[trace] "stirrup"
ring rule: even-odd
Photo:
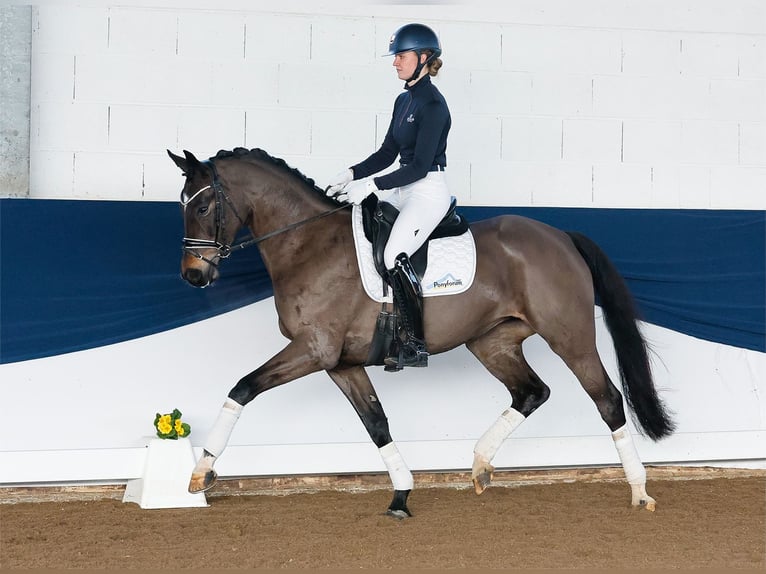
[[[384,360],[384,371],[391,372],[396,372],[401,370],[405,367],[427,367],[429,354],[423,341],[413,338],[401,343],[395,337],[388,355]]]

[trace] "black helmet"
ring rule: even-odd
[[[429,50],[433,52],[432,59],[440,56],[442,51],[438,37],[430,28],[424,25],[415,23],[411,23],[403,26],[396,30],[389,40],[389,50],[387,55],[395,55],[402,52],[409,51],[414,51],[418,54],[425,50]]]

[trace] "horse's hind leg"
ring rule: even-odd
[[[490,485],[494,468],[490,463],[506,438],[531,414],[548,399],[550,391],[528,364],[522,352],[521,342],[533,332],[528,325],[518,320],[511,320],[497,326],[482,336],[467,343],[467,347],[484,365],[490,372],[506,386],[512,396],[512,406],[507,409],[479,439],[474,449],[474,458],[472,470],[472,478],[477,495],[481,493]]]
[[[594,344],[592,349],[586,352],[566,352],[552,345],[552,349],[560,356],[576,376],[596,406],[602,418],[611,430],[614,443],[632,493],[632,506],[643,507],[651,511],[655,511],[656,501],[646,493],[646,472],[635,446],[626,421],[622,395],[610,379],[598,355]]]
[[[387,510],[388,515],[401,519],[412,516],[406,502],[414,484],[412,474],[404,461],[390,435],[387,418],[373,386],[364,368],[359,366],[340,368],[326,371],[351,403],[378,449],[389,473],[394,489],[393,499]]]

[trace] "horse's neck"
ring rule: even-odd
[[[321,221],[307,223],[303,223],[331,209],[318,194],[307,188],[304,183],[287,176],[280,180],[272,174],[266,174],[259,185],[259,189],[250,192],[253,199],[251,232],[256,236],[273,235],[259,244],[263,260],[273,279],[284,269],[292,269],[298,260],[303,261],[311,258],[310,254],[316,249],[317,239],[326,232]]]

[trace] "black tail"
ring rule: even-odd
[[[672,433],[675,427],[666,408],[658,396],[653,383],[647,350],[647,344],[638,328],[637,321],[638,316],[632,296],[624,280],[607,256],[596,243],[585,236],[575,232],[566,232],[590,269],[594,284],[595,291],[599,298],[607,327],[613,339],[624,393],[627,404],[634,415],[634,419],[647,436],[654,440],[658,440]]]

